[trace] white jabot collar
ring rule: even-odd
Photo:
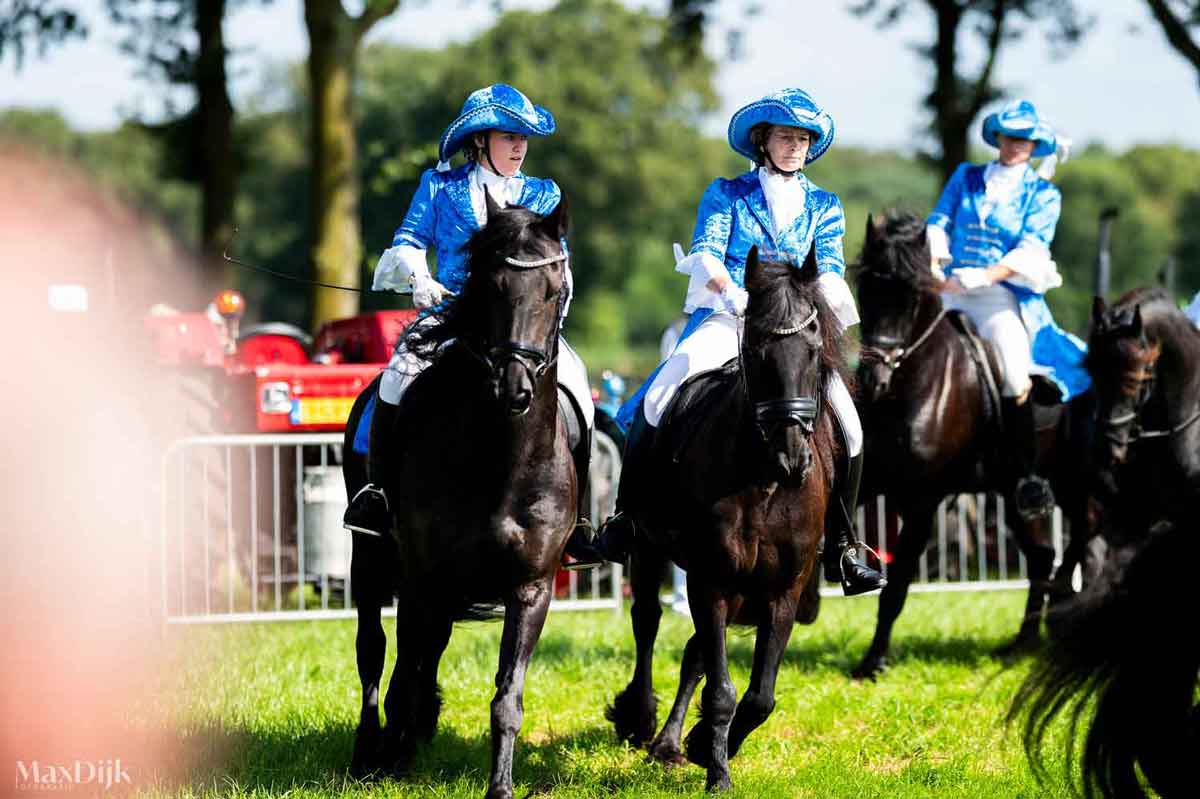
[[[981,221],[987,218],[996,206],[1009,200],[1018,189],[1030,167],[1027,161],[1007,167],[998,161],[993,161],[985,166],[984,177],[986,191],[984,200],[980,205],[980,215]]]
[[[775,172],[764,165],[758,169],[758,177],[767,202],[775,229],[773,234],[777,237],[792,224],[803,211],[805,206],[806,193],[805,182],[801,174],[789,178]]]
[[[471,173],[470,191],[477,220],[481,228],[486,222],[486,205],[483,194],[485,190],[490,192],[494,200],[503,208],[515,203],[521,194],[523,179],[517,176],[507,177],[496,174],[477,162]]]

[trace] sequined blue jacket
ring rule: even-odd
[[[757,245],[762,252],[776,258],[794,261],[798,268],[815,242],[818,271],[843,274],[845,270],[843,243],[845,224],[843,209],[836,195],[818,187],[801,174],[795,178],[803,183],[805,190],[805,208],[776,240],[770,212],[756,169],[733,179],[718,179],[712,182],[701,199],[690,252],[706,252],[723,261],[733,280],[740,287],[744,287],[746,259],[751,248]]]
[[[958,268],[992,266],[1025,240],[1050,248],[1061,210],[1061,192],[1053,184],[1037,176],[1033,169],[1027,169],[1020,188],[1005,201],[996,205],[985,218],[981,218],[982,205],[986,197],[985,166],[964,163],[957,167],[926,223],[942,227],[948,235],[952,262],[946,269],[948,275]],[[1081,340],[1056,325],[1043,296],[1026,287],[1005,281],[999,284],[1016,294],[1025,328],[1029,331],[1034,364],[1047,368],[1067,399],[1086,391],[1091,380],[1082,362],[1087,348]]]
[[[462,251],[470,237],[480,229],[472,204],[470,190],[470,175],[476,164],[469,162],[452,170],[441,172],[431,169],[425,171],[405,217],[393,238],[392,246],[407,245],[435,252],[437,257],[437,279],[451,291],[457,294],[463,289],[467,275],[466,254]],[[553,180],[536,178],[517,173],[522,180],[521,195],[516,204],[541,215],[550,213],[559,203],[561,192]]]

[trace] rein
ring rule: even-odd
[[[947,316],[948,310],[943,307],[935,318],[917,338],[911,345],[892,350],[864,342],[860,349],[860,357],[876,360],[894,371],[901,365],[903,361],[914,353],[930,338],[937,326]]]

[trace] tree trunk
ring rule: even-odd
[[[359,186],[356,165],[356,147],[352,91],[357,42],[356,21],[345,13],[340,0],[305,0],[305,19],[310,41],[309,72],[312,108],[312,227],[314,238],[312,257],[315,279],[322,282],[356,287],[360,286],[362,250],[359,214]],[[313,294],[312,321],[314,330],[325,321],[353,315],[359,310],[359,295],[352,292],[316,287]]]
[[[222,25],[227,0],[196,0],[195,26],[199,41],[195,80],[198,98],[198,142],[202,191],[201,245],[204,261],[206,282],[209,288],[227,286],[231,278],[221,254],[233,233],[234,211],[238,177],[238,170],[233,151],[233,111],[227,90],[226,57]]]

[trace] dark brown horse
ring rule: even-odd
[[[632,446],[624,466],[622,495],[639,531],[632,560],[633,620],[637,658],[633,678],[608,711],[619,737],[639,745],[647,742],[657,721],[652,676],[653,649],[661,613],[658,595],[661,575],[668,558],[687,570],[689,601],[696,633],[685,649],[681,686],[688,696],[703,673],[701,719],[686,739],[687,758],[706,767],[709,789],[730,788],[729,758],[773,710],[776,676],[809,578],[813,573],[833,479],[834,446],[829,413],[822,411],[825,381],[840,362],[833,319],[818,292],[816,261],[811,252],[801,270],[790,264],[761,263],[752,249],[746,267],[749,302],[739,358],[721,370],[695,377],[681,388],[666,419],[653,436]],[[756,620],[757,632],[750,683],[739,703],[728,673],[725,627],[739,618]],[[655,743],[655,755],[668,760],[677,759],[685,697]],[[635,473],[635,486],[624,478]]]
[[[866,463],[861,498],[886,495],[888,508],[899,513],[904,524],[880,601],[875,638],[852,675],[873,679],[885,666],[892,628],[903,607],[921,555],[928,543],[937,507],[946,495],[984,491],[1003,493],[1011,508],[1014,477],[1003,466],[999,408],[989,408],[988,375],[968,340],[943,310],[931,271],[923,220],[911,214],[893,214],[877,225],[869,217],[858,275],[858,291],[862,321],[863,352],[858,376],[860,411],[864,424]],[[1059,576],[1067,581],[1090,536],[1086,458],[1092,414],[1091,397],[1087,393],[1070,402],[1054,425],[1040,433],[1038,473],[1047,476],[1074,534]],[[1012,514],[1013,531],[1027,560],[1030,585],[1025,615],[1015,639],[1002,653],[1031,648],[1040,641],[1040,624],[1048,593],[1054,557],[1048,519],[1024,521]]]
[[[1118,542],[1141,539],[1154,524],[1168,519],[1185,528],[1194,525],[1194,512],[1200,499],[1200,332],[1175,305],[1171,297],[1160,289],[1137,289],[1123,296],[1110,309],[1097,297],[1093,309],[1093,326],[1089,344],[1088,366],[1098,399],[1099,430],[1097,459],[1103,483],[1117,494],[1106,506],[1105,535]]]
[[[564,201],[545,219],[522,208],[499,209],[487,194],[489,223],[469,242],[470,274],[462,294],[435,326],[409,329],[410,350],[433,357],[433,362],[412,384],[402,400],[394,441],[397,468],[385,485],[394,518],[394,541],[355,534],[353,584],[358,605],[358,667],[364,695],[352,771],[405,771],[417,744],[433,736],[441,704],[437,680],[438,665],[456,619],[469,618],[478,602],[504,605],[504,625],[494,699],[491,706],[492,764],[488,798],[511,797],[513,744],[522,722],[525,673],[549,609],[555,572],[575,519],[579,485],[557,399],[557,342],[567,290],[561,241],[567,224]],[[378,698],[386,642],[378,615],[397,593],[397,659],[386,695],[387,728],[380,729]],[[366,479],[361,457],[353,455],[350,441],[365,399],[361,396],[347,427],[347,488],[352,496]]]
[[[1109,309],[1098,297],[1094,306],[1088,360],[1099,408],[1098,464],[1105,499],[1104,532],[1113,549],[1098,582],[1055,613],[1054,640],[1016,695],[1009,719],[1023,718],[1025,747],[1035,768],[1041,771],[1047,731],[1058,714],[1069,716],[1068,761],[1073,770],[1077,754],[1085,794],[1124,799],[1145,797],[1137,769],[1163,798],[1196,796],[1195,762],[1200,753],[1200,728],[1195,700],[1200,657],[1200,640],[1188,621],[1200,613],[1200,602],[1190,574],[1179,574],[1178,565],[1195,547],[1195,509],[1200,501],[1200,334],[1161,289],[1139,289],[1128,293]]]

